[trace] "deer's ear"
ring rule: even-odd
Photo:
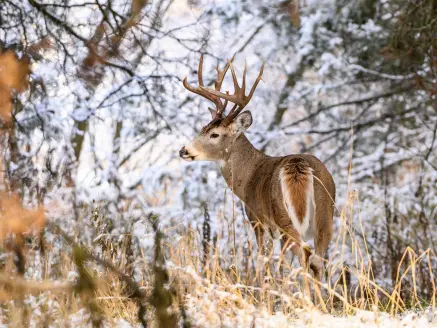
[[[216,115],[217,111],[215,109],[208,107],[208,111],[209,110],[211,114],[211,118],[214,119]]]
[[[236,133],[239,134],[247,130],[251,125],[253,121],[252,118],[251,112],[250,111],[246,111],[241,113],[235,118],[234,122],[235,128]]]

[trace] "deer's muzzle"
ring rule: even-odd
[[[194,160],[195,156],[191,155],[187,150],[185,146],[183,146],[180,150],[179,152],[179,156],[184,159],[190,161]]]
[[[186,153],[186,150],[184,145],[180,150],[179,153],[180,157],[182,157],[183,158]]]

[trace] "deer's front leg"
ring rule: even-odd
[[[264,249],[264,229],[263,225],[259,219],[251,212],[247,206],[245,206],[245,210],[252,227],[254,230],[256,238],[258,249],[258,253],[263,255],[265,254]]]
[[[271,241],[265,242],[264,237],[266,232],[266,228],[264,224],[246,207],[245,207],[248,218],[254,230],[257,242],[258,250],[256,269],[257,274],[256,275],[261,285],[265,280],[264,275],[271,276],[272,274],[272,268],[270,268],[270,264],[269,258],[273,249]]]

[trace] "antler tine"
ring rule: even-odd
[[[185,77],[183,81],[183,84],[186,89],[192,92],[204,97],[209,100],[215,103],[217,98],[205,92],[201,89],[200,88],[196,88],[190,85],[187,80],[187,77]]]
[[[234,117],[234,114],[237,109],[239,106],[236,104],[234,104],[234,105],[230,111],[226,118],[228,117],[232,117],[231,118]],[[230,118],[229,122],[232,120]]]
[[[240,99],[244,97],[245,96],[246,76],[246,69],[247,69],[246,65],[246,61],[245,60],[245,65],[244,67],[242,84],[241,89],[238,84],[238,80],[231,64],[231,70],[233,78],[234,87],[235,91],[234,94],[236,97],[236,99]],[[240,104],[233,102],[235,103],[234,105],[227,116],[233,117],[235,112],[239,106],[243,109],[245,105]],[[228,101],[228,98],[224,100]],[[228,91],[227,94],[229,95]]]
[[[265,63],[263,62],[262,66],[261,67],[260,71],[256,80],[252,87],[250,92],[248,96],[249,102],[253,95],[258,84],[262,79],[263,70],[264,70]]]
[[[203,83],[203,54],[201,54],[199,62],[198,71],[198,78],[199,86],[203,87],[204,86]]]
[[[241,89],[238,83],[238,79],[237,79],[235,71],[231,62],[230,65],[232,77],[233,82],[234,86],[234,94],[237,95]],[[244,94],[244,89],[243,92]]]
[[[228,102],[227,98],[226,100],[225,98],[223,109],[225,110],[227,106]],[[226,93],[228,94],[230,92],[227,91]]]
[[[243,94],[245,94],[246,84],[246,79],[247,67],[247,63],[245,59],[245,61],[243,73],[242,85],[241,89],[243,90]]]
[[[217,72],[217,79],[214,84],[215,88],[215,90],[220,91],[225,76],[231,64],[235,57],[235,54],[234,54],[231,59],[227,61],[227,63],[223,69],[221,71],[218,64],[216,68]]]

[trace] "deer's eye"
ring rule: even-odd
[[[217,138],[219,137],[219,134],[214,133],[210,135],[210,138],[214,138],[212,139]]]

